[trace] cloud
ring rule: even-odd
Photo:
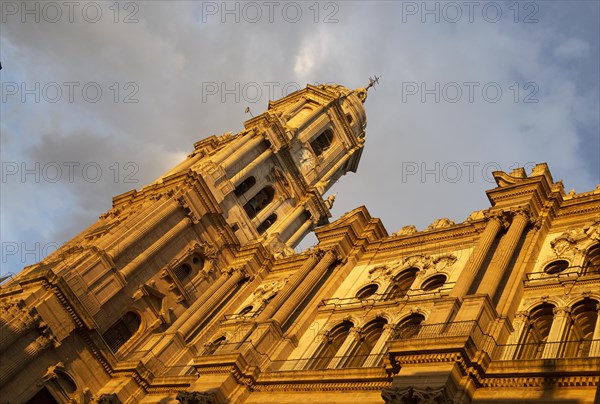
[[[554,50],[554,55],[558,57],[567,59],[576,58],[580,58],[584,56],[589,55],[590,48],[589,44],[585,41],[579,38],[568,38],[568,39],[558,44],[558,46]]]
[[[302,2],[302,19],[292,24],[278,7],[271,22],[265,9],[259,22],[252,22],[239,3],[239,23],[220,9],[214,14],[207,13],[205,2],[138,2],[137,23],[122,23],[127,10],[121,9],[118,24],[106,2],[102,20],[91,25],[80,17],[73,23],[21,23],[19,18],[9,20],[2,26],[2,80],[30,86],[59,82],[64,96],[56,103],[13,95],[2,103],[2,161],[21,164],[78,162],[99,164],[104,175],[96,182],[86,181],[81,170],[72,183],[63,178],[56,182],[7,181],[2,184],[2,237],[29,243],[67,239],[91,223],[110,206],[111,197],[152,182],[192,150],[194,142],[210,135],[242,130],[247,105],[255,115],[266,109],[267,103],[306,83],[338,82],[349,87],[364,86],[371,75],[382,74],[381,85],[370,91],[366,106],[369,121],[366,147],[357,173],[343,177],[331,192],[338,192],[333,219],[363,203],[391,232],[411,223],[422,229],[441,216],[460,222],[472,211],[489,206],[484,191],[493,187],[488,170],[497,167],[505,171],[546,160],[555,178],[564,178],[566,187],[583,191],[593,189],[598,181],[598,51],[591,45],[597,41],[593,25],[576,22],[591,17],[597,9],[557,2],[541,8],[536,23],[515,22],[507,7],[500,22],[488,22],[479,10],[471,23],[464,17],[456,23],[421,19],[421,15],[407,15],[402,2],[338,2],[332,9],[319,2],[319,13]],[[87,101],[81,91],[86,84],[96,84],[103,92],[98,102]],[[67,101],[64,82],[77,82],[74,102]],[[125,182],[123,176],[132,173],[134,167],[136,183]],[[259,88],[261,95],[250,97],[244,90]],[[499,100],[491,99],[496,88],[502,92]],[[30,258],[10,265],[32,263]]]

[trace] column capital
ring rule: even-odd
[[[348,333],[349,338],[351,336],[358,340],[362,340],[364,337],[363,332],[361,327],[351,327],[349,330],[349,335]]]
[[[523,322],[527,322],[529,319],[529,313],[526,311],[520,311],[515,314],[514,321]]]
[[[497,221],[501,226],[504,229],[508,228],[510,224],[510,216],[507,212],[500,210],[488,210],[484,212],[484,215],[486,222]]]
[[[554,317],[566,317],[570,316],[571,310],[571,308],[569,307],[554,307],[553,310]]]
[[[384,333],[386,331],[391,332],[395,330],[396,326],[395,324],[388,323],[383,326]]]
[[[528,222],[528,224],[531,224],[538,228],[541,226],[541,222],[540,218],[535,218],[532,209],[528,206],[520,206],[511,208],[510,207],[509,213],[513,216],[513,220],[519,217],[525,218]]]

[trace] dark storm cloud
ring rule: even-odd
[[[331,2],[338,6],[327,10],[323,2],[317,19],[307,3],[303,3],[303,17],[295,23],[277,13],[271,23],[265,14],[255,23],[249,21],[253,15],[241,15],[239,24],[230,16],[206,13],[211,2],[152,2],[137,2],[136,23],[122,23],[126,10],[121,10],[116,24],[106,2],[99,22],[22,23],[11,17],[2,25],[2,80],[43,84],[78,82],[73,103],[64,96],[57,103],[22,101],[18,94],[2,103],[2,161],[21,163],[97,163],[104,170],[100,181],[86,181],[81,171],[75,171],[78,179],[36,182],[11,180],[2,184],[3,238],[21,240],[63,240],[77,233],[109,208],[112,196],[150,183],[189,153],[194,142],[209,135],[241,130],[247,105],[255,115],[264,110],[270,98],[276,99],[308,83],[338,82],[349,87],[364,86],[370,74],[383,74],[380,86],[369,94],[366,106],[369,121],[366,147],[357,173],[342,178],[332,191],[338,193],[333,218],[363,204],[393,232],[410,223],[422,229],[441,216],[462,222],[471,211],[489,206],[483,190],[494,187],[490,174],[493,169],[511,170],[517,167],[547,161],[556,180],[564,177],[566,187],[582,192],[592,189],[600,179],[591,167],[598,167],[598,155],[590,150],[598,136],[597,27],[598,8],[585,3],[540,2],[536,23],[516,22],[506,6],[501,20],[492,23],[476,13],[473,23],[465,15],[457,22],[426,20],[406,13],[406,2]],[[98,102],[88,102],[79,91],[91,82],[103,91]],[[499,86],[503,97],[493,102],[481,93],[485,84]],[[133,172],[128,163],[135,163],[137,183],[124,182],[124,175]],[[469,83],[478,83],[472,102],[468,99]],[[422,91],[438,86],[438,92],[423,99]],[[115,162],[120,166],[119,178],[114,182],[114,172]],[[457,88],[463,93],[458,100],[451,100]],[[538,103],[523,102],[531,93]],[[332,21],[324,22],[333,10]]]

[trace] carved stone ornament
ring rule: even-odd
[[[274,237],[270,243],[269,242],[269,247],[273,255],[277,259],[292,255],[295,253],[293,249],[285,243],[279,239],[279,233],[273,233]]]
[[[450,227],[455,224],[455,222],[446,218],[436,219],[430,226],[428,226],[426,230],[432,230],[445,228]]]
[[[600,218],[597,218],[592,225],[584,227],[585,234],[591,239],[596,241],[600,241]]]
[[[392,234],[392,236],[404,236],[411,235],[417,233],[418,230],[417,230],[416,226],[412,225],[409,225],[402,227],[399,231]]]
[[[263,304],[265,300],[266,300],[273,296],[287,283],[287,279],[283,279],[279,280],[276,280],[266,283],[260,285],[253,293],[251,298],[252,304],[255,308]]]
[[[436,271],[441,271],[448,267],[452,266],[457,260],[456,256],[455,256],[451,254],[445,254],[435,258],[432,260],[433,266],[434,266]]]
[[[587,238],[586,230],[580,229],[568,230],[570,231],[565,232],[550,242],[551,246],[556,255],[559,256],[578,252],[577,243]]]
[[[217,402],[213,393],[201,392],[179,392],[176,397],[180,404],[216,404]]]
[[[559,256],[565,255],[577,249],[575,245],[575,241],[570,237],[563,234],[555,239],[550,243],[553,250],[556,255]]]
[[[398,404],[405,403],[436,404],[451,403],[452,401],[448,396],[445,386],[433,389],[429,387],[421,388],[410,386],[401,388],[399,387],[394,387],[382,390],[382,397],[386,403],[390,403]]]
[[[426,269],[427,268],[431,265],[432,259],[430,256],[427,256],[419,254],[420,255],[416,255],[405,258],[403,263],[405,266],[412,267],[417,267],[422,269]]]
[[[373,281],[380,279],[385,280],[383,281],[390,279],[392,275],[392,270],[386,265],[382,265],[384,266],[378,266],[373,268],[369,270],[369,273],[368,278]]]

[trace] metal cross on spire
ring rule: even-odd
[[[369,77],[369,83],[366,88],[367,92],[369,89],[369,88],[373,87],[378,84],[379,84],[379,79],[382,77],[380,76],[375,75],[373,79],[373,77]]]

